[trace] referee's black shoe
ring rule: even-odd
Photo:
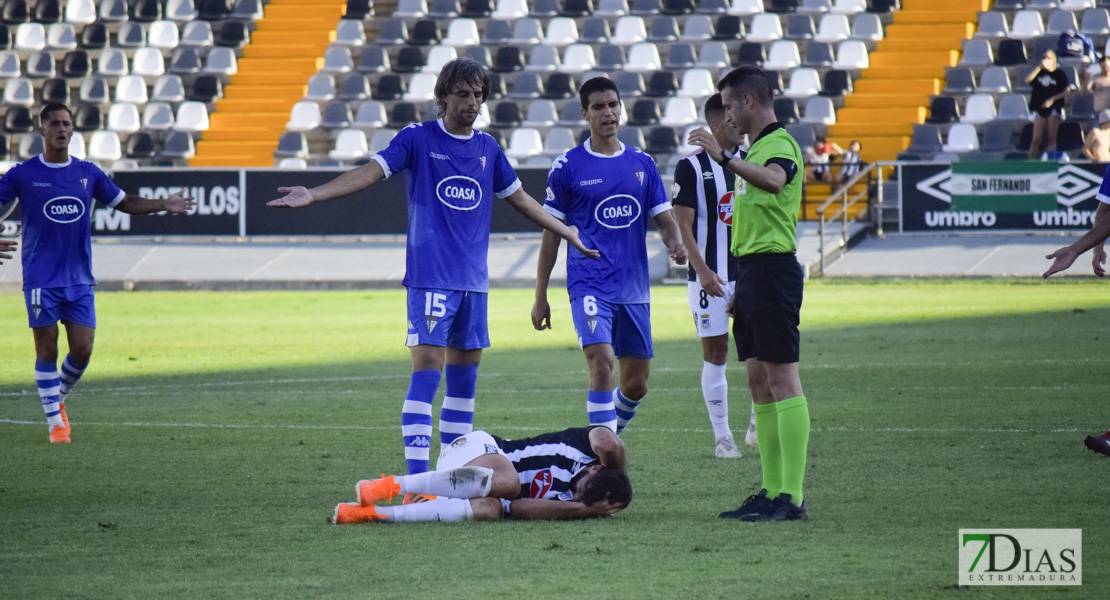
[[[1108,432],[1100,436],[1088,436],[1085,440],[1085,446],[1092,451],[1108,456],[1110,456],[1110,431],[1106,431]]]
[[[744,501],[740,507],[732,511],[723,512],[719,514],[719,518],[737,519],[741,519],[745,516],[751,514],[756,514],[769,513],[773,505],[773,501],[767,498],[767,489],[761,489],[758,493],[750,496]]]
[[[779,493],[772,502],[770,510],[758,513],[753,513],[740,517],[742,521],[750,522],[765,521],[778,521],[801,520],[808,519],[808,513],[805,507],[804,500],[800,506],[793,504],[791,495],[786,493]]]

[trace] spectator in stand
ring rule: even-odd
[[[1069,85],[1066,75],[1057,68],[1057,56],[1053,50],[1045,50],[1040,63],[1024,80],[1032,86],[1029,104],[1029,110],[1035,114],[1032,137],[1029,152],[1029,158],[1040,158],[1044,152],[1055,152],[1058,127],[1064,115],[1065,101]]]
[[[1110,109],[1110,55],[1103,55],[1098,62],[1100,73],[1091,76],[1086,86],[1086,90],[1093,95],[1093,107],[1095,112],[1098,113],[1104,110]]]
[[[860,172],[863,162],[860,153],[862,148],[861,144],[857,139],[850,143],[848,150],[841,155],[840,161],[843,165],[840,172],[840,180],[843,184]]]
[[[829,179],[830,169],[829,164],[832,156],[840,156],[845,153],[837,144],[829,142],[823,137],[817,137],[813,148],[807,150],[805,157],[805,163],[812,166],[811,172],[814,180],[819,181],[825,181]]]
[[[1110,162],[1110,110],[1102,110],[1097,115],[1096,121],[1097,127],[1093,128],[1087,137],[1086,142],[1082,150],[1084,155],[1091,160],[1100,163],[1106,163]]]

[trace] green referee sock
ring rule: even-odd
[[[780,448],[780,432],[777,403],[754,405],[756,431],[759,447],[763,481],[762,487],[767,490],[767,498],[772,499],[780,492],[782,485],[782,456]]]
[[[800,396],[775,403],[778,409],[778,439],[781,450],[782,478],[781,492],[790,494],[793,502],[799,506],[803,500],[803,487],[810,430],[810,418],[806,397]],[[760,442],[762,452],[762,438]]]

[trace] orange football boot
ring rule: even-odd
[[[437,499],[438,496],[415,493],[406,493],[404,497],[402,504],[407,505],[432,501]]]
[[[63,425],[66,430],[68,434],[72,431],[67,416],[64,402],[59,404],[60,415],[63,422]]]
[[[69,431],[66,427],[58,425],[50,426],[49,437],[51,443],[69,443],[70,441]]]
[[[363,506],[370,506],[379,501],[386,500],[390,501],[400,494],[400,486],[395,481],[394,476],[386,476],[383,474],[381,479],[367,480],[361,480],[356,485],[356,498],[359,504]]]
[[[378,513],[373,506],[362,506],[356,503],[340,503],[336,507],[332,520],[333,524],[341,525],[384,521],[387,517]]]

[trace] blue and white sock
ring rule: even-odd
[[[37,386],[49,427],[64,425],[60,415],[60,379],[56,363],[36,360],[35,365],[35,377]]]
[[[61,401],[64,402],[66,397],[80,379],[87,368],[88,364],[78,367],[71,355],[67,354],[61,366],[61,372],[60,393]]]
[[[473,429],[473,424],[475,405],[475,393],[478,365],[449,365],[445,366],[446,393],[442,406],[439,424],[441,446],[445,447],[461,436],[470,433]]]
[[[409,389],[402,410],[402,431],[406,463],[410,474],[426,472],[429,468],[430,442],[433,428],[432,421],[432,410],[434,398],[438,388],[441,375],[440,371],[428,369],[412,373]]]
[[[603,425],[615,432],[617,431],[617,415],[614,408],[613,399],[613,393],[606,391],[594,391],[590,390],[587,396],[587,408],[588,418],[591,425]]]
[[[629,399],[623,396],[618,385],[612,392],[612,397],[615,408],[615,413],[617,420],[616,434],[620,435],[634,417],[637,409],[643,399],[635,401]]]

